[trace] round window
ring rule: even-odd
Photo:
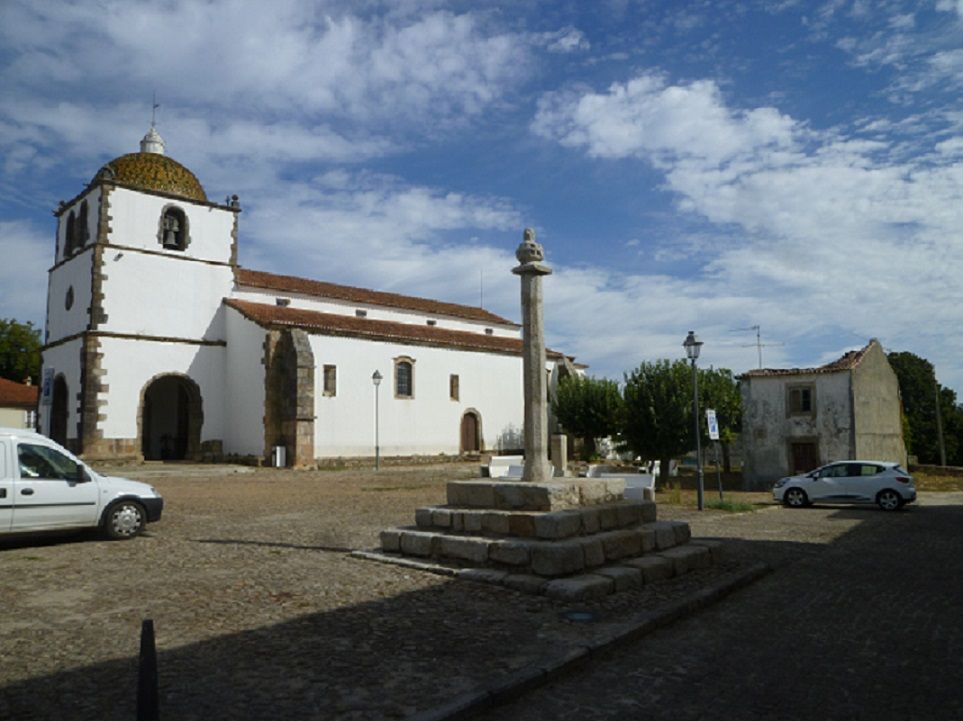
[[[74,302],[74,290],[71,285],[66,292],[65,301],[65,309],[70,310]]]

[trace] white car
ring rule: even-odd
[[[773,488],[774,499],[790,507],[798,508],[817,502],[842,503],[877,503],[883,510],[894,511],[916,499],[916,490],[913,477],[897,463],[878,461],[849,460],[830,463],[805,474],[782,478],[776,482]]]
[[[20,429],[0,428],[0,538],[8,534],[90,528],[100,528],[109,539],[130,539],[142,531],[146,523],[159,520],[163,509],[163,499],[152,486],[127,479],[100,475],[54,441],[40,434]]]

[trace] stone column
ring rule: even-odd
[[[543,263],[544,255],[542,247],[536,242],[534,230],[527,228],[524,232],[522,242],[516,251],[516,257],[521,264],[511,271],[521,277],[521,291],[523,338],[524,435],[524,464],[522,481],[545,482],[552,480],[553,470],[548,458],[548,429],[546,355],[544,342],[542,276],[552,273],[551,269]]]

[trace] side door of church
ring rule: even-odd
[[[38,443],[21,442],[17,444],[17,476],[13,484],[13,509],[11,530],[44,529],[91,526],[96,525],[99,487],[97,483],[83,476],[81,464],[55,448]]]

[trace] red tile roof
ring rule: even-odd
[[[280,275],[238,268],[235,277],[239,285],[266,289],[284,293],[295,293],[365,304],[379,305],[434,314],[450,316],[495,324],[520,327],[516,324],[481,308],[392,293],[371,290],[290,276]]]
[[[863,349],[850,351],[844,354],[838,359],[823,366],[811,368],[771,369],[762,369],[750,370],[740,376],[739,378],[820,374],[840,372],[854,369],[861,361],[867,352],[874,344],[879,345],[878,340],[872,339]]]
[[[224,299],[226,305],[242,313],[245,317],[263,327],[294,327],[327,335],[342,336],[420,344],[438,345],[461,349],[514,354],[520,354],[522,350],[522,340],[518,338],[503,337],[430,326],[372,319],[257,303],[236,299]],[[547,356],[554,359],[560,358],[563,354],[548,349]]]
[[[32,409],[36,407],[39,394],[39,387],[16,382],[4,378],[0,378],[0,406],[11,407],[21,407],[27,409]]]

